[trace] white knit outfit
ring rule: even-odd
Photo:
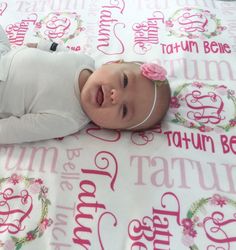
[[[94,62],[92,58],[78,53],[68,52],[60,52],[52,53],[39,49],[29,48],[25,47],[11,50],[10,46],[4,31],[0,28],[0,144],[18,143],[55,138],[65,136],[76,132],[82,128],[89,122],[89,118],[85,114],[82,109],[80,104],[78,82],[80,72],[84,69],[94,70]]]

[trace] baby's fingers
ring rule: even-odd
[[[38,43],[27,43],[26,46],[32,48],[37,48]]]

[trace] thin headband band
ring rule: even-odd
[[[128,130],[131,129],[133,129],[143,124],[149,119],[153,112],[157,101],[157,87],[161,86],[163,84],[167,84],[168,82],[168,80],[166,78],[166,71],[164,68],[157,64],[153,63],[145,63],[143,64],[139,62],[134,62],[139,65],[140,65],[141,74],[145,77],[153,81],[154,87],[154,98],[152,106],[149,113],[148,114],[144,119],[144,120],[128,128]]]

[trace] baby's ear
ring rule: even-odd
[[[124,61],[125,60],[122,59],[114,61],[114,63],[124,63]]]

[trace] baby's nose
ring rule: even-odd
[[[111,92],[111,96],[110,94],[112,104],[117,104],[117,103],[119,100],[119,94],[117,90],[116,89],[112,89]]]

